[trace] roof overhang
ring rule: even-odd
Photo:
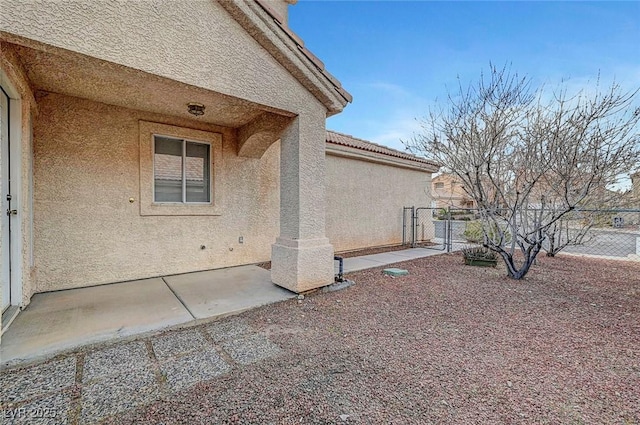
[[[23,66],[31,88],[39,97],[48,93],[57,93],[120,107],[182,118],[232,128],[238,128],[249,142],[242,151],[251,151],[251,157],[267,149],[270,144],[265,146],[265,135],[269,135],[271,144],[278,139],[280,133],[294,115],[290,112],[262,105],[246,100],[190,85],[146,72],[34,41],[0,32],[0,47],[4,55],[10,55]],[[191,101],[206,105],[205,114],[196,118],[188,112],[187,106]],[[261,134],[260,143],[256,143],[255,133]],[[5,37],[9,39],[12,43],[5,41]]]
[[[257,2],[241,0],[226,0],[219,3],[243,28],[293,76],[327,108],[327,116],[334,115],[342,111],[347,104],[352,101],[352,96],[342,88],[340,82],[325,70],[323,63],[307,50],[301,40],[282,23]]]
[[[401,168],[424,172],[430,174],[438,171],[438,167],[433,165],[402,158],[395,157],[378,153],[332,143],[326,143],[326,154],[336,156],[374,163]]]

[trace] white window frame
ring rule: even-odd
[[[140,196],[139,203],[141,216],[217,216],[222,214],[223,206],[223,197],[222,184],[218,181],[222,173],[223,158],[222,151],[223,138],[222,134],[151,122],[140,120],[139,124],[140,174]],[[155,180],[154,174],[155,135],[179,139],[196,143],[209,144],[210,148],[209,152],[210,194],[210,202],[154,202],[154,195]]]
[[[152,184],[153,184],[153,204],[193,205],[211,205],[213,202],[213,171],[212,167],[213,163],[212,158],[212,143],[208,141],[197,140],[193,140],[185,138],[180,138],[165,134],[153,134],[153,140],[152,144],[153,154],[153,164],[154,176]],[[182,202],[177,202],[159,201],[155,200],[155,136],[173,139],[182,142]],[[186,200],[186,181],[186,146],[188,142],[206,145],[209,147],[209,173],[208,177],[209,189],[209,202],[190,202]]]

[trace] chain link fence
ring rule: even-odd
[[[403,234],[403,245],[409,245],[412,247],[420,247],[444,251],[449,249],[448,241],[449,222],[438,215],[440,211],[436,208],[424,207],[404,207]]]
[[[640,261],[640,209],[582,209],[569,212],[551,226],[544,234],[543,249],[547,255],[554,255],[558,253],[604,258]],[[462,208],[452,208],[442,209],[417,207],[405,207],[403,244],[415,247],[419,246],[450,251],[457,250],[468,245],[482,244],[485,236],[480,211],[476,209]],[[490,237],[504,236],[504,244],[510,244],[513,222],[507,221],[510,216],[509,210],[497,211],[492,215],[497,218],[492,225],[498,227],[494,234],[490,231]],[[516,229],[529,228],[532,220],[546,220],[556,212],[549,210],[536,209],[532,208],[518,215],[515,225]]]

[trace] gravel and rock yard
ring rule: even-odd
[[[341,291],[316,294],[253,310],[221,321],[61,356],[46,363],[1,373],[3,423],[37,423],[196,424],[236,423],[265,424],[385,423],[410,424],[448,423],[640,424],[640,263],[607,261],[570,257],[542,258],[523,282],[506,279],[504,268],[479,268],[462,265],[462,255],[450,254],[398,263],[411,274],[397,278],[382,275],[381,267],[348,275],[357,284]],[[50,421],[22,422],[6,417],[20,408],[46,413],[42,405],[61,414]]]

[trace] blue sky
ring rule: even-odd
[[[456,88],[458,75],[465,84],[477,80],[482,70],[487,70],[490,62],[500,66],[510,62],[513,70],[531,77],[536,85],[556,86],[564,77],[571,88],[593,86],[599,71],[606,86],[614,79],[626,90],[634,90],[640,87],[640,1],[626,2],[521,2],[331,1],[300,0],[296,5],[289,7],[289,25],[304,41],[306,46],[325,63],[326,67],[355,98],[344,112],[327,120],[327,128],[403,150],[400,139],[408,139],[418,127],[415,119],[424,116],[435,100],[446,97],[447,87]]]

